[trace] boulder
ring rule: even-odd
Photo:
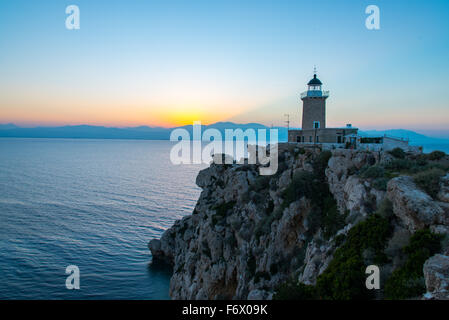
[[[400,176],[389,181],[387,188],[387,197],[392,202],[394,213],[411,232],[427,227],[433,224],[444,224],[446,219],[444,211],[429,195],[422,191],[416,186],[411,177],[407,176]]]
[[[434,297],[440,299],[449,299],[449,256],[437,254],[427,260],[424,264],[423,269],[427,291]]]
[[[441,178],[440,183],[440,190],[437,196],[437,197],[440,201],[449,203],[449,173],[445,175],[445,176]]]

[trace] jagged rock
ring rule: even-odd
[[[292,173],[291,169],[288,169],[283,172],[279,180],[279,188],[285,188],[290,184],[291,180],[291,173]]]
[[[354,211],[360,211],[364,214],[368,211],[364,205],[366,199],[377,199],[377,203],[382,200],[377,198],[383,195],[375,190],[372,191],[377,193],[372,196],[367,189],[357,177],[353,175],[353,171],[359,170],[366,165],[371,165],[376,164],[378,155],[364,151],[356,151],[341,149],[332,150],[332,156],[329,161],[326,171],[326,175],[330,190],[336,200],[341,213],[343,213],[347,210]]]
[[[344,186],[344,193],[345,207],[352,212],[355,211],[360,212],[366,214],[365,203],[368,197],[367,196],[367,191],[365,186],[358,177],[350,176],[347,180]]]
[[[164,252],[161,249],[161,241],[157,239],[153,239],[149,242],[148,246],[152,253],[153,257],[156,257],[163,256]]]
[[[320,246],[315,242],[313,240],[308,246],[306,252],[304,263],[304,270],[300,276],[298,280],[303,283],[307,285],[315,285],[317,277],[326,269],[332,258],[332,245]]]
[[[268,292],[264,290],[254,289],[256,290],[252,290],[248,295],[247,300],[265,300],[271,298],[271,294]]]
[[[279,174],[263,178],[259,174],[260,165],[236,164],[221,165],[214,163],[199,173],[195,182],[202,190],[193,214],[176,221],[173,226],[164,232],[160,240],[152,239],[148,245],[154,258],[169,261],[173,266],[173,273],[170,283],[170,296],[175,299],[271,299],[275,289],[294,275],[298,275],[298,280],[306,284],[315,284],[317,277],[329,266],[336,248],[333,238],[325,239],[319,225],[319,217],[313,215],[315,209],[312,201],[299,193],[296,198],[286,200],[284,194],[296,172],[314,170],[313,160],[319,155],[319,151],[312,149],[301,152],[288,144],[279,146]],[[392,156],[385,152],[373,152],[338,149],[333,151],[325,172],[325,179],[341,213],[350,212],[345,225],[334,236],[346,234],[356,223],[372,213],[387,196],[393,204],[393,211],[401,223],[395,225],[394,235],[387,244],[386,252],[392,257],[406,244],[409,234],[429,225],[434,232],[445,234],[449,225],[449,203],[444,201],[444,195],[437,202],[417,188],[410,177],[398,177],[389,182],[387,192],[374,189],[371,181],[358,176],[358,172],[366,166],[392,161]],[[444,285],[432,278],[435,263],[428,267],[430,286],[438,288]],[[396,267],[399,262],[393,259],[389,269]],[[446,187],[445,177],[442,181],[442,189]]]
[[[449,173],[440,179],[440,190],[437,196],[439,200],[445,202],[449,203]]]
[[[427,260],[424,264],[423,269],[427,291],[432,295],[430,296],[440,299],[444,298],[449,300],[449,257],[441,254],[437,254]]]
[[[447,219],[442,208],[436,204],[430,196],[418,188],[414,183],[411,177],[406,176],[402,176],[390,180],[387,187],[387,197],[393,204],[393,210],[395,215],[400,218],[404,225],[412,232],[434,224],[444,224]]]
[[[449,234],[449,226],[437,225],[432,225],[431,227],[430,225],[430,230],[434,233],[442,235],[447,234]]]

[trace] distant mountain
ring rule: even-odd
[[[0,137],[33,138],[58,138],[87,139],[131,139],[154,140],[169,140],[171,132],[176,128],[150,127],[146,126],[119,128],[111,127],[83,125],[51,127],[39,127],[27,128],[19,127],[13,124],[0,124]],[[225,129],[243,129],[241,130],[253,129],[257,131],[259,129],[270,129],[263,125],[255,123],[242,124],[238,124],[230,122],[219,122],[211,125],[202,125],[202,132],[207,129],[212,128],[216,129],[221,132],[223,139],[225,136]],[[274,128],[279,129],[278,134],[279,141],[287,141],[287,128]],[[187,130],[192,138],[193,136],[193,125],[187,125],[178,128],[183,128]]]
[[[135,128],[114,128],[98,126],[80,125],[75,126],[47,127],[22,128],[20,127],[0,127],[0,137],[42,138],[80,138],[103,139],[148,139],[157,140],[155,139],[165,140],[169,138],[170,129],[162,128],[139,127]]]
[[[11,123],[7,124],[0,124],[0,130],[14,129],[19,127],[17,127],[17,126]]]
[[[99,126],[84,125],[49,127],[43,127],[23,128],[10,123],[8,124],[0,124],[0,137],[39,138],[43,138],[104,139],[131,139],[154,140],[169,140],[171,132],[176,128],[151,127],[144,126],[120,128]],[[392,129],[390,130],[375,130],[359,131],[360,135],[371,136],[382,136],[385,134],[389,136],[404,138],[409,138],[411,145],[444,144],[449,144],[449,139],[434,138],[408,130],[400,129]],[[243,129],[241,130],[253,129],[257,131],[259,129],[265,129],[269,130],[270,128],[261,124],[255,123],[239,124],[231,122],[217,122],[217,123],[202,126],[202,132],[207,129],[212,128],[217,129],[221,134],[224,139],[226,129]],[[272,129],[278,129],[278,137],[279,141],[283,142],[287,141],[288,133],[286,127],[275,127]],[[178,128],[186,129],[193,138],[193,125],[187,125]],[[266,139],[269,140],[269,132]]]

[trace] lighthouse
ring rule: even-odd
[[[288,130],[288,141],[305,144],[319,144],[343,145],[349,142],[354,143],[354,137],[358,134],[358,129],[348,125],[337,128],[330,128],[326,127],[326,102],[329,97],[329,91],[323,91],[323,82],[319,79],[315,68],[313,77],[307,84],[307,91],[301,93],[300,98],[302,102],[302,115],[301,130]]]
[[[329,91],[322,91],[322,83],[317,77],[316,72],[312,79],[307,83],[308,90],[300,95],[303,102],[302,127],[303,130],[316,129],[326,128],[326,100],[329,95]]]

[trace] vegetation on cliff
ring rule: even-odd
[[[436,253],[444,253],[449,247],[449,174],[449,157],[437,152],[427,155],[406,153],[401,150],[386,152],[376,152],[345,150],[321,151],[315,148],[301,148],[293,144],[285,144],[279,149],[279,170],[274,176],[260,176],[257,165],[213,165],[198,174],[197,183],[203,190],[192,215],[185,217],[164,233],[161,240],[152,240],[149,244],[155,258],[160,257],[172,262],[175,270],[170,284],[170,295],[176,299],[380,299],[413,298],[423,294],[423,263]],[[366,267],[373,264],[381,268],[381,290],[366,290]],[[435,232],[446,234],[443,246]],[[436,266],[430,265],[427,270],[438,270]]]

